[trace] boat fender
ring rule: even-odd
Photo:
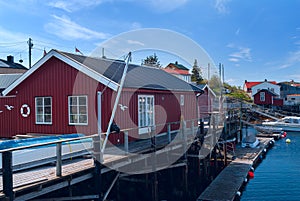
[[[241,196],[241,192],[239,191],[237,191],[236,194],[237,196]]]
[[[20,109],[20,112],[22,116],[26,118],[27,117],[30,115],[30,108],[27,104],[23,104]]]
[[[254,172],[254,169],[251,165],[250,170],[250,171]]]
[[[247,177],[246,179],[245,177],[244,182],[247,183],[248,181]]]
[[[250,179],[254,178],[254,172],[250,171],[248,173],[249,180]]]
[[[290,143],[292,141],[289,139],[290,138],[286,139],[286,143]]]

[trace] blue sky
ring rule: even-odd
[[[122,33],[139,29],[154,28],[170,30],[188,37],[203,48],[210,56],[216,66],[220,63],[224,64],[225,74],[225,81],[233,85],[242,86],[245,80],[251,81],[274,80],[278,82],[291,80],[300,81],[300,0],[243,0],[118,0],[70,0],[66,1],[54,0],[22,0],[6,1],[0,0],[0,58],[5,59],[8,54],[15,55],[15,60],[24,59],[24,65],[28,66],[28,50],[27,41],[30,36],[33,41],[33,64],[42,57],[44,48],[47,52],[52,48],[70,52],[74,52],[75,45],[82,52],[87,55],[91,54],[98,45],[111,38]],[[168,58],[156,52],[162,64],[168,64]],[[200,64],[204,72],[207,68],[206,64]],[[113,50],[107,49],[106,51],[114,54]],[[185,61],[190,65],[194,61]],[[177,41],[168,41],[176,44]]]

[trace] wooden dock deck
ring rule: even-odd
[[[57,167],[52,164],[20,171],[12,173],[12,182],[13,196],[15,201],[22,200],[29,200],[56,190],[61,189],[92,178],[95,176],[95,160],[92,158],[85,158],[81,157],[66,161],[62,161],[61,172],[60,176],[57,175]],[[142,162],[140,163],[145,164],[145,168],[152,168],[151,163],[151,150],[153,150],[153,143],[150,139],[142,142],[135,142],[132,146],[128,145],[128,153],[124,152],[124,147],[115,147],[117,146],[108,147],[104,153],[101,172],[103,174],[112,170],[116,170],[122,172],[123,170],[130,171],[132,167],[136,172],[136,167],[135,163]],[[173,139],[171,145],[169,144],[167,135],[161,138],[157,137],[156,142],[156,146],[159,150],[155,154],[168,154],[167,158],[172,158],[172,152],[175,150],[181,150],[193,142],[194,138],[194,133],[195,129],[190,128],[185,130],[187,135],[185,138],[180,136],[181,132],[174,133],[173,138],[178,135],[177,140]],[[4,192],[4,186],[3,182],[4,174],[0,176],[0,200],[8,199],[7,198]],[[4,167],[3,171],[6,171]]]
[[[251,167],[258,159],[260,155],[263,151],[268,146],[270,142],[273,138],[258,138],[260,142],[259,146],[255,148],[240,148],[236,149],[236,156],[237,158],[233,161],[220,173],[197,199],[199,201],[227,201],[234,200],[237,193],[243,184]]]

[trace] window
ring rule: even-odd
[[[69,117],[69,124],[72,125],[87,125],[88,123],[88,115],[87,110],[88,112],[87,101],[87,96],[69,96],[68,99]]]
[[[260,92],[260,101],[264,102],[265,100],[265,92]]]
[[[155,121],[154,118],[154,96],[146,95],[139,95],[138,98],[138,118],[139,134],[147,133],[150,126],[153,126]]]
[[[180,105],[183,106],[184,106],[184,95],[180,95]]]
[[[35,102],[36,120],[36,124],[52,124],[52,97],[37,97],[35,98]]]

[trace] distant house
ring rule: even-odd
[[[296,99],[297,98],[292,96],[297,96],[295,95],[300,94],[300,88],[299,84],[293,81],[291,82],[282,82],[277,84],[280,86],[280,94],[284,101],[284,105],[296,105],[296,104],[293,99],[294,98]]]
[[[14,62],[14,57],[10,55],[11,56],[7,56],[7,60],[0,59],[0,97],[2,92],[5,89],[21,76],[22,74],[28,70],[26,67],[20,64]]]
[[[24,66],[18,63],[15,63],[14,61],[14,57],[10,55],[8,57],[7,55],[7,60],[0,59],[0,74],[13,74],[18,73],[16,74],[21,74],[27,71],[28,69]]]
[[[243,89],[253,100],[253,95],[257,93],[257,91],[262,90],[260,89],[265,89],[273,91],[276,93],[280,94],[280,87],[276,87],[276,82],[274,81],[268,81],[265,79],[264,81],[260,81],[250,82],[246,80],[245,81],[243,88]]]
[[[124,61],[90,57],[55,50],[51,50],[30,69],[6,88],[0,98],[0,137],[11,137],[17,134],[33,133],[52,134],[82,133],[87,135],[109,130],[108,124],[125,65]],[[203,92],[203,90],[163,71],[161,69],[130,64],[114,120],[120,129],[135,128],[129,131],[130,140],[138,139],[148,135],[149,128],[155,125],[157,134],[167,132],[167,124],[173,122],[180,122],[181,119],[193,121],[196,126],[196,95]],[[113,143],[122,142],[124,136],[117,133],[110,135],[109,140]],[[172,130],[179,128],[180,124],[171,124]]]
[[[258,91],[253,95],[254,99],[254,102],[255,104],[267,107],[279,106],[283,106],[283,99],[280,98],[279,95],[272,91],[267,89],[262,89]]]
[[[199,84],[201,85],[196,85],[196,86],[204,91],[204,92],[198,99],[198,113],[199,111],[198,117],[200,118],[204,118],[208,116],[213,112],[214,104],[216,100],[216,95],[210,87],[206,84]]]
[[[185,81],[189,83],[191,82],[191,75],[189,71],[189,68],[186,67],[181,64],[180,65],[177,61],[174,63],[170,63],[164,68],[162,69],[165,71]]]
[[[0,74],[0,97],[1,95],[3,90],[4,90],[9,86],[16,80],[20,77],[21,77],[22,74],[18,74],[17,73],[13,74]]]
[[[300,94],[291,94],[287,95],[285,101],[284,99],[284,104],[287,105],[300,105]]]

